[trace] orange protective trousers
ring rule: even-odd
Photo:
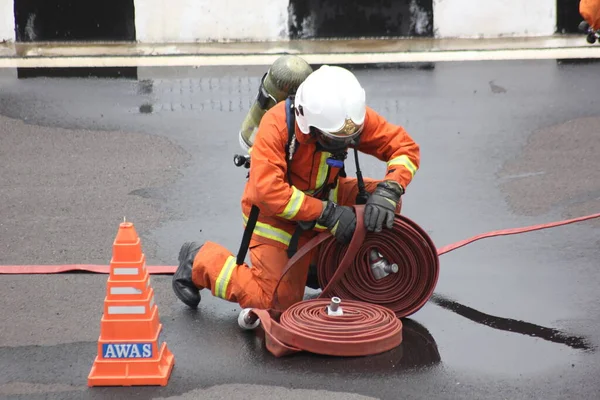
[[[251,308],[268,309],[273,307],[274,290],[289,259],[286,249],[251,240],[249,250],[251,266],[245,263],[241,265],[236,265],[236,256],[219,244],[208,241],[201,247],[194,260],[192,274],[193,282],[199,287],[211,290],[212,295],[232,302],[236,302],[243,308]],[[318,255],[316,248],[300,259],[293,269],[288,272],[277,290],[279,308],[285,309],[303,299],[306,281],[311,261]],[[356,178],[339,178],[338,204],[350,206],[354,205],[358,190]],[[372,193],[380,181],[364,178],[367,192]],[[303,235],[299,241],[299,248],[310,240],[311,235]],[[396,211],[399,212],[401,204]]]
[[[581,0],[579,6],[579,10],[581,15],[588,24],[595,30],[600,29],[600,0]]]

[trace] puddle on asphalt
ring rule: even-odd
[[[318,355],[302,352],[278,358],[270,354],[266,348],[263,329],[241,333],[235,320],[237,314],[209,297],[205,298],[202,313],[182,315],[177,324],[201,326],[219,336],[213,338],[211,333],[204,331],[202,335],[202,354],[206,357],[205,351],[210,348],[222,348],[226,345],[229,350],[224,355],[222,350],[217,356],[222,363],[251,366],[265,372],[282,370],[293,371],[299,374],[343,374],[356,377],[375,376],[382,378],[400,376],[406,374],[425,374],[466,373],[470,375],[497,375],[517,377],[527,376],[573,368],[572,365],[580,366],[588,357],[595,357],[595,348],[587,338],[554,328],[492,315],[461,304],[445,297],[436,295],[430,304],[420,311],[418,316],[419,322],[412,318],[403,319],[403,342],[399,347],[381,354],[364,357],[335,357]]]
[[[443,332],[443,337],[438,338],[441,357],[446,369],[465,371],[471,374],[488,374],[512,376],[535,375],[551,371],[569,369],[595,355],[597,347],[591,338],[563,329],[537,324],[524,320],[517,320],[504,315],[492,315],[476,308],[462,304],[446,296],[435,294],[429,303],[437,307],[430,307],[426,320],[432,320],[432,329]]]
[[[600,208],[600,170],[598,166],[598,149],[600,149],[600,116],[576,119],[557,125],[535,131],[517,157],[507,162],[498,175],[501,182],[501,188],[506,195],[508,204],[517,213],[529,216],[538,216],[560,209],[565,218],[572,218],[597,213]],[[595,226],[600,226],[600,220],[589,222]]]

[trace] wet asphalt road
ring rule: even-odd
[[[278,360],[266,352],[261,334],[239,332],[236,322],[239,307],[204,294],[200,310],[192,313],[174,299],[168,275],[152,277],[165,340],[177,361],[167,387],[86,388],[86,381],[95,353],[107,276],[86,274],[0,276],[0,397],[13,399],[196,398],[330,398],[334,399],[395,398],[596,399],[600,386],[600,293],[600,222],[594,221],[544,231],[484,240],[441,257],[441,275],[433,300],[405,322],[404,345],[388,353],[369,358],[341,359],[300,354]],[[113,237],[123,216],[135,223],[150,265],[175,265],[180,243],[190,239],[218,241],[235,252],[242,234],[239,201],[246,173],[232,165],[232,155],[239,151],[237,129],[254,96],[263,68],[206,69],[146,69],[138,71],[138,80],[82,79],[16,79],[14,71],[0,71],[0,264],[109,263]],[[600,209],[600,113],[596,64],[560,64],[550,60],[519,62],[440,63],[432,69],[357,70],[372,106],[392,121],[404,125],[422,147],[422,166],[405,197],[403,212],[422,226],[439,247],[484,232],[597,213]],[[364,175],[382,176],[385,166],[366,155],[360,159]]]

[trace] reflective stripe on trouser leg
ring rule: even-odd
[[[226,261],[221,271],[216,280],[213,294],[216,296],[227,300],[226,294],[228,285],[230,281],[232,273],[237,266],[235,257],[229,256]]]
[[[196,286],[210,290],[214,295],[229,301],[237,303],[242,307],[269,308],[273,292],[264,291],[262,282],[272,278],[266,273],[262,272],[255,267],[251,268],[246,264],[236,265],[235,256],[226,248],[218,243],[206,242],[199,251],[194,260],[192,272],[192,279]],[[251,240],[250,249],[250,255],[254,254],[253,243]],[[264,255],[266,263],[270,263],[269,255]]]

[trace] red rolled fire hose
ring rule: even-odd
[[[415,313],[429,300],[434,291],[439,275],[439,263],[438,256],[478,240],[489,237],[522,233],[598,218],[600,214],[547,224],[542,224],[529,227],[490,232],[437,250],[428,235],[414,222],[402,215],[397,214],[392,229],[382,233],[366,232],[363,221],[364,205],[354,206],[357,217],[356,231],[349,245],[340,246],[329,233],[321,233],[306,244],[289,261],[274,291],[272,310],[251,310],[260,320],[266,335],[267,349],[277,357],[301,351],[338,356],[363,356],[377,354],[400,345],[402,338],[400,319]],[[321,246],[318,262],[318,280],[323,290],[318,300],[300,301],[281,313],[277,294],[277,288],[288,271],[306,254],[317,246]],[[369,253],[375,247],[389,262],[397,264],[399,270],[377,281],[371,272]],[[326,309],[331,297],[341,298],[341,306],[348,309],[350,316],[329,316]],[[392,314],[397,318],[385,318]]]
[[[340,305],[341,315],[330,316],[327,311],[327,307],[331,302],[327,299],[316,299],[299,302],[293,305],[280,315],[272,310],[253,310],[260,320],[266,335],[266,347],[274,356],[279,357],[301,351],[306,351],[317,354],[336,356],[360,356],[378,354],[393,349],[402,343],[402,324],[392,311],[384,307],[363,302],[348,300],[343,301]]]

